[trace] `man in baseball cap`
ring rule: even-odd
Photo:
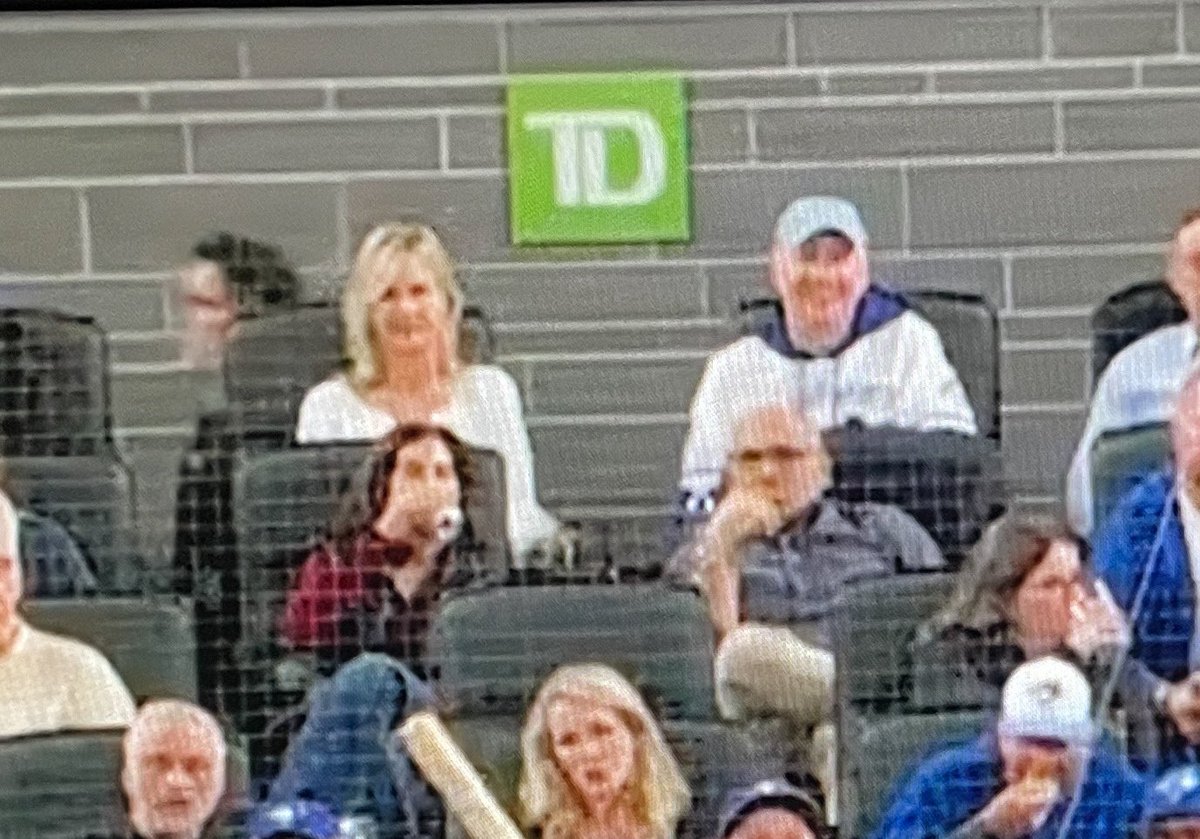
[[[1000,717],[995,729],[968,743],[941,751],[920,765],[889,807],[877,833],[878,839],[909,839],[914,836],[941,836],[953,839],[1015,839],[1019,837],[1088,839],[1125,836],[1138,826],[1145,792],[1144,782],[1099,731],[1091,717],[1091,690],[1084,675],[1074,666],[1056,657],[1043,657],[1017,667],[1003,688]]]
[[[782,779],[769,779],[748,787],[734,789],[727,795],[719,822],[716,839],[817,839],[823,835],[824,818],[818,805],[806,792]]]
[[[1167,772],[1151,788],[1146,801],[1142,835],[1148,839],[1200,839],[1200,767],[1193,765],[1185,765]]]
[[[937,332],[899,294],[870,283],[866,231],[856,206],[842,198],[812,195],[792,202],[777,218],[770,253],[770,284],[781,302],[777,312],[762,323],[756,333],[740,339],[711,356],[691,406],[691,425],[684,452],[681,485],[687,504],[699,504],[714,489],[730,446],[733,425],[748,410],[766,404],[800,405],[825,429],[858,421],[864,425],[977,433],[976,421],[960,380],[947,359]]]

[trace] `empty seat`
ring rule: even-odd
[[[920,574],[871,580],[855,584],[846,594],[833,619],[834,652],[838,663],[838,680],[839,706],[844,710],[885,711],[896,706],[907,697],[911,681],[911,643],[918,625],[944,603],[954,583],[954,574]]]
[[[907,706],[915,711],[934,712],[938,711],[991,709],[999,706],[1000,686],[992,677],[992,671],[1002,665],[975,659],[967,641],[961,637],[934,640],[914,646],[913,655],[912,693]]]
[[[139,590],[144,582],[144,565],[133,549],[135,533],[131,474],[128,467],[112,453],[92,456],[46,456],[9,458],[4,461],[15,493],[24,506],[55,519],[65,527],[95,563],[102,590],[112,593],[131,593]]]
[[[895,505],[909,513],[930,533],[950,561],[957,562],[978,539],[984,526],[1000,512],[1005,497],[999,448],[993,440],[950,432],[924,432],[890,428],[833,429],[824,435],[834,462],[832,495],[850,502],[868,501]]]
[[[657,706],[660,718],[712,719],[714,711],[712,662],[713,650],[711,623],[704,603],[696,595],[651,584],[627,585],[573,585],[494,589],[455,597],[444,604],[431,631],[429,654],[442,694],[456,714],[516,714],[526,707],[538,684],[558,666],[579,661],[597,661],[618,668]]]
[[[1109,431],[1102,434],[1093,446],[1091,456],[1093,515],[1097,529],[1104,523],[1121,499],[1136,483],[1150,472],[1165,467],[1171,452],[1167,423],[1152,423],[1133,428]]]
[[[999,332],[997,314],[983,296],[936,290],[905,292],[914,310],[926,318],[939,334],[948,359],[962,381],[981,433],[996,438],[999,434]],[[777,319],[780,308],[779,300],[770,296],[740,301],[744,334],[760,333],[767,323]]]
[[[1110,296],[1097,307],[1092,317],[1092,351],[1093,385],[1116,354],[1133,342],[1156,329],[1184,321],[1186,314],[1176,297],[1163,282],[1156,280],[1132,285]]]
[[[907,779],[923,759],[940,750],[976,737],[984,728],[989,715],[980,711],[908,715],[883,718],[866,722],[856,750],[848,754],[843,751],[840,797],[842,822],[840,826],[845,835],[860,837],[869,835],[883,814],[896,787]]]
[[[47,310],[0,308],[0,456],[48,455],[95,455],[108,449],[111,439],[107,342],[103,331],[90,319]]]
[[[77,839],[81,836],[115,834],[121,829],[122,805],[119,783],[123,729],[38,735],[0,741],[0,836],[24,839]]]
[[[98,649],[114,666],[135,698],[176,697],[194,701],[197,696],[196,641],[190,602],[171,599],[102,598],[85,600],[28,601],[24,607],[30,623],[40,629],[78,639]]]

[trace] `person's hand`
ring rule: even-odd
[[[394,488],[387,504],[375,523],[375,530],[379,535],[396,542],[404,542],[419,550],[426,549],[435,553],[453,540],[457,535],[462,520],[457,500],[450,491],[440,491],[424,486],[405,485]]]
[[[1185,679],[1169,687],[1167,691],[1164,703],[1166,714],[1183,737],[1193,745],[1200,744],[1200,673],[1193,673]]]
[[[1130,631],[1124,615],[1113,599],[1107,587],[1102,581],[1098,581],[1093,592],[1083,594],[1072,602],[1070,609],[1070,626],[1065,644],[1085,661],[1091,658],[1097,650],[1103,647],[1126,649],[1131,641]]]
[[[732,550],[750,539],[767,536],[778,532],[783,523],[782,512],[776,504],[763,494],[745,490],[734,490],[722,499],[709,522],[707,534],[713,545],[720,551]]]
[[[1029,775],[1021,780],[1008,786],[995,796],[976,818],[989,835],[1004,839],[1015,839],[1033,834],[1043,826],[1061,793],[1061,785],[1056,779]]]

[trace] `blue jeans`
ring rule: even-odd
[[[392,731],[408,715],[433,705],[434,691],[400,662],[383,654],[366,653],[345,664],[328,679],[311,688],[305,722],[289,745],[280,774],[272,785],[266,804],[274,805],[301,798],[312,798],[331,807],[340,818],[370,817],[379,825],[379,837],[418,835],[418,813],[440,814],[440,805],[431,788],[424,782]]]

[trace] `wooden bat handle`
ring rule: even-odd
[[[444,802],[472,839],[523,839],[523,834],[487,788],[482,779],[436,715],[429,712],[418,712],[409,717],[398,730],[399,736],[406,746],[409,754],[424,776],[440,793]]]

